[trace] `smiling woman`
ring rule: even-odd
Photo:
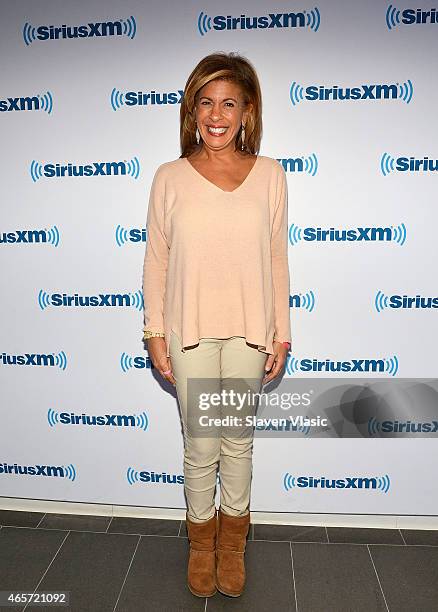
[[[209,133],[207,126],[225,128],[226,137],[219,146],[223,147],[235,140],[235,149],[254,154],[259,152],[262,128],[262,105],[260,88],[257,76],[251,64],[246,59],[230,54],[213,54],[202,59],[188,77],[180,112],[180,131],[182,156],[186,157],[199,149],[200,139],[213,146],[213,140],[205,140]],[[195,137],[196,125],[198,123],[199,137],[198,142]],[[219,109],[222,115],[216,114]]]
[[[225,191],[233,191],[243,183],[255,164],[257,156],[245,150],[245,128],[252,106],[247,100],[240,86],[234,82],[221,78],[209,82],[200,89],[195,96],[196,113],[196,130],[198,149],[187,158],[193,167],[208,180]],[[238,134],[241,141],[240,149],[244,154],[232,158],[228,156],[204,156],[201,141],[212,151],[223,151],[230,143],[234,143]]]
[[[189,390],[188,380],[202,380],[201,390],[218,393],[225,388],[234,393],[243,379],[257,395],[261,387],[283,371],[290,342],[290,331],[287,208],[287,183],[284,169],[275,159],[258,155],[262,130],[260,89],[256,72],[248,60],[235,54],[215,53],[201,60],[187,79],[180,115],[181,157],[163,164],[157,169],[151,187],[147,219],[147,240],[143,279],[145,318],[144,333],[150,358],[163,377],[176,386],[184,433],[184,486],[187,502],[186,524],[190,544],[188,584],[191,593],[201,597],[211,596],[218,590],[235,598],[242,593],[245,582],[244,552],[250,523],[249,505],[252,470],[253,429],[236,438],[222,435],[220,425],[210,437],[195,435],[191,425],[203,415],[197,412],[199,403]],[[218,467],[221,484],[221,502],[216,520],[215,495]],[[224,408],[221,404],[211,423],[221,423]]]

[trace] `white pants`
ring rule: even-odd
[[[245,437],[229,437],[217,431],[213,437],[206,437],[190,434],[187,425],[194,408],[187,396],[188,379],[209,379],[209,390],[220,392],[223,388],[229,389],[233,387],[233,378],[244,379],[251,379],[254,393],[260,392],[265,372],[264,368],[268,355],[259,351],[256,346],[246,343],[245,337],[235,336],[223,339],[213,338],[201,338],[198,345],[182,350],[180,338],[172,331],[170,342],[170,357],[181,413],[184,435],[184,485],[189,519],[195,522],[202,522],[210,519],[215,513],[215,500],[217,473],[219,467],[221,509],[227,514],[237,516],[248,514],[252,473],[253,433],[249,437],[247,428]],[[223,414],[219,406],[215,414]]]

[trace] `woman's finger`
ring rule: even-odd
[[[172,384],[174,386],[176,385],[176,381],[173,375],[170,359],[167,359],[167,361],[165,364],[158,368],[162,377]]]
[[[285,358],[283,358],[277,355],[275,362],[274,360],[274,365],[271,371],[265,376],[263,380],[263,384],[265,384],[269,382],[275,378],[280,374],[283,369],[285,362]]]

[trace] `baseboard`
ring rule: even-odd
[[[262,512],[251,510],[251,519],[254,524],[305,525],[315,526],[354,527],[400,529],[425,529],[434,530],[438,529],[438,516],[400,515],[346,514],[329,513],[329,514]],[[95,515],[114,517],[152,518],[174,520],[185,520],[186,509],[178,508],[160,508],[116,505],[81,503],[65,501],[41,500],[18,498],[0,497],[0,509],[6,510],[51,513]]]

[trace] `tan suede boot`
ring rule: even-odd
[[[250,524],[250,512],[246,515],[238,517],[228,515],[224,513],[219,508],[218,521],[218,531],[216,547],[216,587],[222,593],[234,597],[238,597],[243,591],[246,577],[244,561],[244,555],[246,547],[246,539]]]
[[[190,521],[186,512],[186,522],[188,537],[190,544],[190,548],[188,566],[188,586],[193,595],[200,597],[210,597],[216,593],[215,576],[215,553],[217,526],[216,510],[215,515],[206,522],[198,523]]]

